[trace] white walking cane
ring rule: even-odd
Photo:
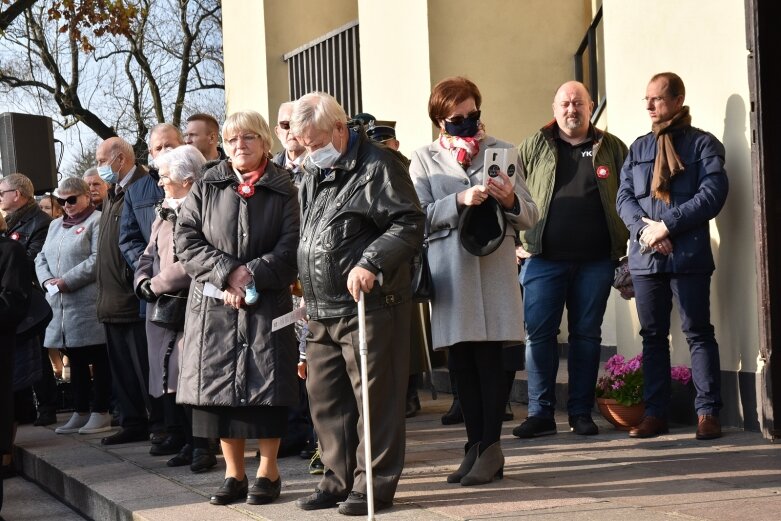
[[[368,352],[366,338],[365,307],[364,293],[361,289],[359,296],[358,307],[359,335],[360,371],[361,378],[364,443],[365,468],[367,487],[367,520],[374,520],[374,514],[373,473],[372,466],[372,455],[370,422],[369,401],[369,384],[367,362],[367,358]]]

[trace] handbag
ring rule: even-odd
[[[614,288],[618,290],[622,298],[629,300],[635,296],[632,278],[628,266],[628,257],[624,256],[619,261],[618,265],[615,269],[614,274],[614,279],[612,285]]]
[[[189,288],[184,288],[173,294],[161,294],[154,303],[154,308],[150,317],[150,321],[156,325],[164,328],[176,331],[183,331],[184,327],[186,310]]]
[[[426,223],[426,229],[421,250],[413,257],[412,264],[412,286],[413,302],[425,302],[432,301],[434,297],[434,287],[429,265],[428,260],[428,226]]]
[[[185,287],[173,293],[162,293],[154,303],[154,308],[148,320],[158,326],[167,329],[175,331],[183,331],[184,327],[187,303],[189,292],[189,287]],[[162,207],[162,201],[157,205],[157,210],[161,218],[170,222],[175,226],[177,215],[173,210]],[[178,259],[174,241],[173,246],[173,261],[178,263]]]

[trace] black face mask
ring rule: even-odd
[[[478,133],[478,127],[479,117],[468,117],[464,118],[463,121],[457,124],[446,120],[445,123],[445,131],[452,136],[465,137],[472,137]]]

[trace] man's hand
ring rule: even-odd
[[[373,287],[376,277],[372,272],[356,265],[349,273],[347,281],[347,287],[348,291],[354,299],[355,302],[358,302],[360,297],[360,292],[369,293]]]
[[[657,243],[665,239],[669,236],[669,231],[663,221],[655,221],[646,217],[641,218],[648,225],[642,230],[640,239],[651,247],[655,247]]]
[[[672,243],[669,238],[667,238],[657,242],[653,247],[656,252],[665,255],[669,255],[673,251],[673,247]]]

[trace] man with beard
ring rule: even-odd
[[[599,430],[591,418],[600,357],[601,327],[617,261],[625,254],[628,233],[615,208],[620,172],[628,148],[616,137],[593,126],[590,121],[594,105],[589,93],[582,83],[571,81],[563,84],[556,93],[553,104],[554,120],[519,146],[520,161],[526,173],[526,182],[540,212],[538,224],[520,235],[522,243],[518,257],[528,257],[523,264],[520,277],[524,292],[524,316],[526,324],[526,363],[529,391],[528,418],[512,432],[518,438],[529,438],[557,433],[554,419],[556,378],[559,362],[557,336],[564,308],[568,310],[568,378],[569,396],[567,406],[571,431],[581,435],[595,435]]]

